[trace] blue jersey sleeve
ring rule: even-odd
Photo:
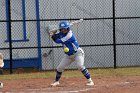
[[[52,37],[52,39],[53,39],[55,43],[62,43],[59,41],[61,41],[59,33],[58,34],[54,34]]]
[[[60,39],[57,39],[55,42],[59,44],[59,43],[63,43],[64,42]]]

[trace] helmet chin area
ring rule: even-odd
[[[68,30],[69,32],[70,28],[61,28],[60,31],[67,30]]]

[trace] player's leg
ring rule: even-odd
[[[85,65],[84,67],[84,52],[81,48],[79,49],[78,50],[76,54],[75,60],[77,64],[78,68],[83,74],[88,81],[89,82],[85,85],[94,85],[93,81],[92,81],[89,71],[88,73],[88,69],[86,69]]]
[[[60,63],[57,68],[56,73],[55,81],[50,85],[55,86],[59,85],[59,81],[62,75],[63,70],[64,72],[65,67],[66,67],[71,64],[71,63],[69,58],[66,54]]]
[[[66,55],[65,55],[60,63],[57,68],[57,70],[56,81],[60,81],[59,80],[61,76],[63,71],[64,71],[65,67],[66,67],[71,64],[69,57]]]
[[[0,53],[0,68],[2,68],[4,66],[3,55],[2,53]],[[0,88],[3,88],[3,83],[2,82],[0,82]],[[0,70],[2,70],[0,69]],[[2,71],[1,71],[2,72]]]

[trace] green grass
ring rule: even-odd
[[[140,76],[140,67],[130,67],[128,68],[116,68],[118,69],[111,68],[95,69],[89,69],[89,73],[90,72],[92,76]],[[53,77],[54,79],[55,75],[55,71],[44,71],[40,72],[32,73],[16,74],[12,74],[2,75],[0,76],[0,80],[8,80],[12,79],[10,80],[19,79],[24,79],[39,78],[46,78]],[[66,70],[65,72],[64,70],[63,77],[69,77],[67,78],[74,77],[81,77],[83,76],[81,72],[77,70]]]
[[[95,70],[91,70],[91,73],[94,73],[96,77],[97,76],[130,76],[128,75],[132,76],[130,75],[135,76],[140,76],[140,67],[130,67],[126,68],[119,68],[115,69],[111,68],[107,69],[97,69],[94,71]]]

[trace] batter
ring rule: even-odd
[[[80,48],[78,43],[74,34],[70,29],[70,23],[67,21],[63,21],[59,23],[59,27],[60,31],[58,33],[54,33],[50,32],[50,34],[54,42],[58,44],[62,44],[63,48],[67,51],[64,51],[65,54],[57,68],[56,73],[56,77],[54,81],[51,85],[54,86],[56,86],[60,84],[59,81],[61,77],[63,70],[64,72],[65,67],[69,66],[71,63],[76,62],[78,68],[83,74],[87,80],[87,84],[85,85],[91,86],[95,85],[94,84],[91,78],[90,74],[84,65],[84,58],[85,54],[82,48]]]

